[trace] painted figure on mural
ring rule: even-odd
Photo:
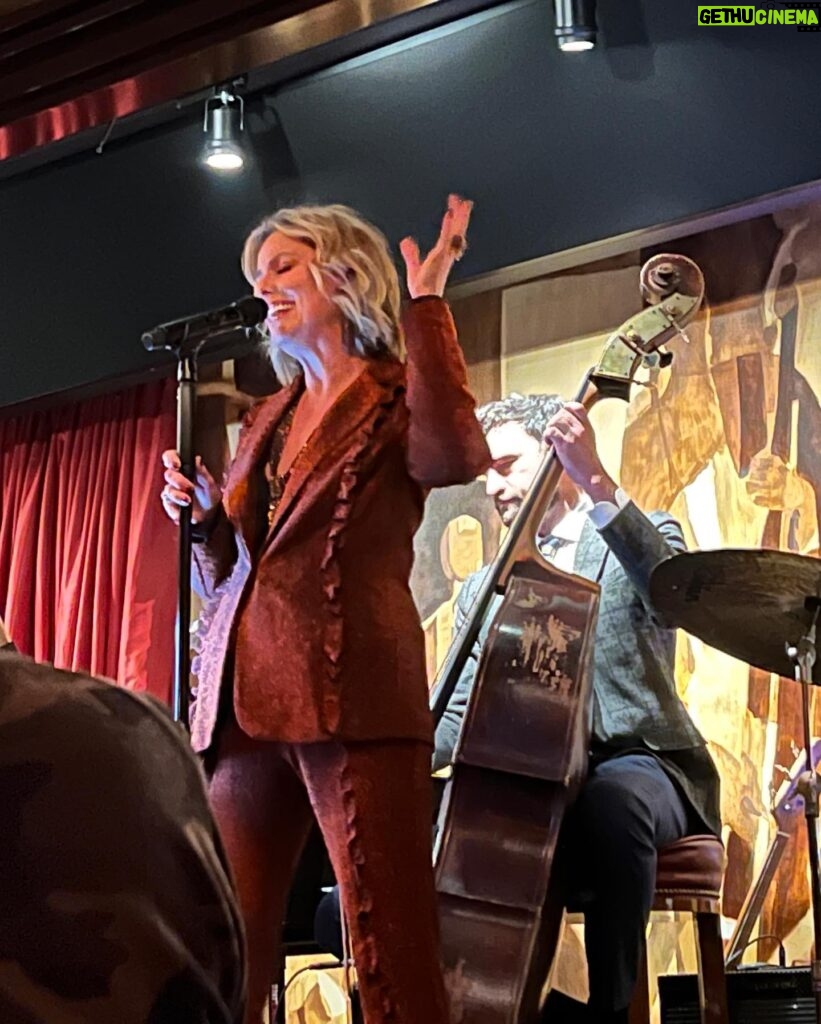
[[[821,358],[818,353],[818,327],[821,320],[821,262],[818,255],[821,224],[821,205],[777,211],[771,218],[781,233],[758,305],[763,323],[762,333],[768,401],[761,434],[762,446],[751,458],[746,484],[749,497],[765,515],[760,545],[818,556],[821,515],[821,408],[817,397],[821,388]],[[762,932],[788,936],[807,915],[811,901],[808,882],[802,867],[808,855],[804,823],[798,815],[787,815],[780,808],[775,811],[778,827],[792,837],[782,861],[778,883],[771,887],[762,915]],[[802,735],[801,697],[799,688],[787,681],[779,681],[776,701],[772,701],[767,673],[750,669],[750,707],[764,719],[776,717],[777,725],[771,788],[777,795],[791,768],[794,775],[800,770],[795,754]],[[812,699],[815,736],[821,723],[816,700]]]
[[[421,620],[425,635],[427,679],[433,679],[450,643],[453,629],[453,612],[458,594],[465,580],[482,565],[484,560],[482,524],[472,516],[462,513],[449,521],[442,533],[438,548],[439,560],[450,590],[449,594],[430,616]]]
[[[490,558],[498,545],[498,518],[480,479],[467,485],[432,491],[426,502],[424,519],[414,541],[415,555],[411,581],[411,589],[421,618],[425,636],[427,679],[432,682],[451,642],[455,602],[464,580]]]
[[[620,479],[640,503],[670,509],[681,522],[690,543],[703,547],[770,547],[818,555],[821,514],[821,354],[817,341],[821,315],[820,247],[821,204],[813,203],[696,235],[675,244],[701,265],[708,283],[708,303],[699,321],[688,328],[689,343],[675,343],[674,372],[636,397],[625,436]],[[789,681],[773,682],[769,673],[744,666],[683,636],[679,658],[679,687],[692,696],[723,777],[723,810],[728,861],[722,904],[726,915],[737,917],[754,880],[761,829],[773,829],[767,812],[778,804],[778,795],[796,761],[796,745],[801,743],[800,691]],[[803,820],[780,817],[779,826],[792,835],[762,915],[761,931],[789,937],[809,912],[809,890],[802,864],[807,863]],[[758,951],[767,956],[776,943],[764,939]],[[810,928],[794,948],[803,957]],[[821,721],[816,711],[815,734]]]
[[[583,407],[551,395],[528,396],[514,395],[478,410],[492,456],[486,486],[506,526],[511,524],[534,478],[548,443],[553,445],[564,468],[561,485],[541,524],[539,545],[544,557],[561,569],[598,581],[602,588],[600,612],[594,646],[594,716],[590,775],[568,817],[562,842],[573,867],[571,886],[584,910],[590,997],[589,1008],[563,1006],[568,1020],[593,1020],[598,1024],[624,1022],[637,976],[655,882],[656,850],[687,835],[720,832],[718,776],[704,743],[676,692],[674,673],[675,634],[655,621],[646,596],[652,566],[685,547],[679,525],[669,514],[655,512],[645,516],[607,474],[598,458],[594,433]],[[489,616],[436,733],[435,768],[451,761],[471,690],[482,645],[488,636]],[[463,621],[484,577],[484,569],[467,580],[457,600],[456,626]]]
[[[233,867],[248,932],[250,983],[248,1024],[257,1020],[278,964],[277,934],[290,881],[313,816],[319,821],[342,892],[351,931],[365,1020],[446,1024],[448,1013],[438,954],[436,907],[430,852],[431,796],[431,723],[427,703],[423,633],[409,587],[414,538],[428,488],[470,481],[489,461],[450,314],[441,297],[452,264],[462,252],[472,204],[451,195],[438,241],[424,260],[411,238],[401,243],[411,301],[400,317],[399,281],[383,236],[354,212],[341,206],[294,208],[269,217],[248,238],[242,260],[246,277],[270,307],[266,324],[274,367],[286,386],[251,411],[222,490],[200,463],[196,486],[180,477],[176,453],[166,453],[165,508],[173,520],[186,502],[205,539],[195,550],[195,584],[207,599],[191,728],[195,749],[207,752],[211,799]]]

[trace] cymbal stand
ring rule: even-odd
[[[819,814],[819,791],[821,787],[814,762],[810,705],[810,689],[813,684],[813,669],[816,659],[816,629],[821,609],[821,597],[808,597],[806,607],[813,612],[812,622],[807,632],[796,645],[786,644],[787,655],[794,663],[795,680],[802,684],[802,711],[806,768],[799,783],[798,789],[804,799],[810,866],[814,945],[811,967],[812,984],[816,1008],[816,1022],[821,1024],[821,880],[819,874],[819,847],[817,826]]]

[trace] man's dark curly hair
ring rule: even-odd
[[[477,410],[476,415],[485,434],[496,427],[509,422],[519,423],[528,434],[541,442],[548,423],[556,413],[562,409],[565,403],[558,394],[546,394],[524,395],[513,392],[505,398],[485,404]]]

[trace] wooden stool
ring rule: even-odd
[[[712,834],[687,837],[659,850],[655,894],[652,910],[660,911],[686,911],[695,915],[697,943],[700,1014],[701,1024],[729,1024],[723,945],[720,928],[720,892],[724,867],[724,847]],[[650,1004],[646,956],[630,1009],[629,1024],[650,1024]]]

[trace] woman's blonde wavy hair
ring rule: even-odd
[[[372,357],[388,353],[404,361],[405,349],[400,320],[400,284],[386,239],[380,231],[347,206],[335,204],[285,208],[266,218],[246,238],[241,260],[242,271],[253,286],[259,251],[268,237],[276,232],[311,245],[317,254],[309,269],[323,292],[330,279],[337,287],[330,297],[341,309],[351,329],[351,345],[358,355]],[[268,344],[268,349],[274,370],[281,381],[289,384],[300,372],[298,361]]]

